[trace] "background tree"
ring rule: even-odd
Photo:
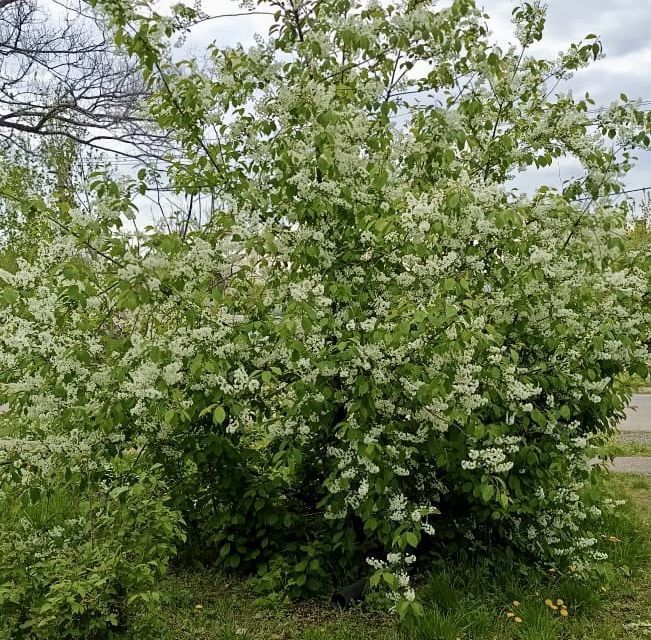
[[[86,146],[138,160],[161,157],[165,138],[150,125],[141,108],[147,93],[139,72],[127,58],[119,53],[106,35],[103,23],[86,2],[78,0],[4,0],[0,4],[0,137],[6,145],[16,145],[28,151],[38,139],[50,137],[65,138]]]

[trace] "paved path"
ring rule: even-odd
[[[621,428],[623,432],[634,432],[651,433],[651,394],[634,395],[632,399],[630,407],[626,410],[626,418],[621,424]]]
[[[639,456],[632,456],[630,457],[619,457],[614,459],[610,468],[615,472],[637,474],[651,474],[651,457]]]
[[[633,396],[630,407],[626,410],[626,417],[620,425],[621,432],[620,441],[624,443],[634,443],[651,444],[651,394],[639,394]],[[612,469],[617,472],[628,473],[651,474],[651,457],[636,456],[615,458],[613,462]]]
[[[626,417],[620,427],[622,432],[619,439],[623,443],[636,443],[651,444],[651,394],[649,395],[635,395],[632,400],[631,405],[626,412]]]

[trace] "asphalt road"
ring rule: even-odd
[[[621,430],[625,432],[647,432],[651,433],[651,393],[644,395],[634,395],[630,406],[626,413],[626,418],[621,424]]]
[[[620,425],[620,441],[626,443],[634,443],[651,444],[651,394],[645,395],[633,395],[630,407],[626,410],[626,417]],[[612,470],[619,472],[626,473],[651,474],[651,456],[636,456],[634,457],[623,457],[615,458],[612,464]]]

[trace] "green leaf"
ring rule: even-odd
[[[534,408],[531,414],[534,421],[540,426],[544,426],[547,424],[547,420],[544,414],[541,412],[536,408]]]
[[[482,484],[480,489],[481,497],[484,502],[488,502],[492,499],[495,494],[495,487],[491,484]]]
[[[414,548],[418,547],[419,540],[418,536],[416,533],[412,532],[407,532],[405,535],[405,539],[408,545],[409,545]]]

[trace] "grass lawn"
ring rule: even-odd
[[[631,443],[625,443],[617,442],[610,445],[604,449],[604,453],[617,457],[623,457],[638,456],[647,457],[651,456],[651,444],[647,443],[639,443],[635,442]]]
[[[172,573],[162,585],[164,614],[157,640],[468,640],[637,640],[651,636],[651,477],[614,475],[612,481],[617,492],[628,499],[623,516],[608,523],[608,529],[601,533],[603,542],[609,546],[614,571],[609,581],[596,578],[587,583],[580,583],[568,576],[520,575],[513,565],[491,572],[479,556],[473,565],[453,569],[441,567],[423,580],[420,593],[426,604],[426,615],[411,626],[399,628],[392,618],[360,608],[340,613],[327,604],[309,603],[286,605],[258,602],[242,582],[199,570]],[[569,615],[563,618],[545,603],[546,599],[564,601]],[[130,637],[134,640],[147,640],[136,629]]]

